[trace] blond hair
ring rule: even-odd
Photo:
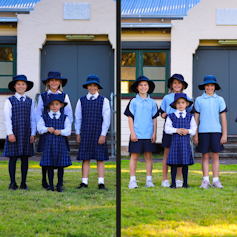
[[[62,81],[60,79],[60,84],[58,90],[60,90],[62,93],[63,91]],[[49,83],[48,85],[47,81],[51,80],[50,79],[46,81],[46,85],[45,91],[48,91],[50,88]]]
[[[169,94],[175,91],[173,89],[172,86],[170,86],[170,87],[168,93]],[[182,81],[182,85],[183,85],[181,90],[180,93],[182,93],[184,89],[185,86],[183,82]],[[170,85],[171,85],[174,83],[172,82]]]

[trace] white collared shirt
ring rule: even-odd
[[[64,124],[64,129],[60,130],[61,131],[61,135],[64,136],[70,136],[71,134],[71,124],[68,117],[66,117]],[[48,127],[45,126],[45,122],[43,118],[41,116],[41,118],[37,124],[37,130],[39,134],[43,134],[48,132]],[[48,112],[49,117],[52,119],[54,118],[54,113],[56,114],[55,118],[58,119],[59,119],[60,115],[61,115],[60,111],[57,111],[56,113],[50,110],[50,112]]]
[[[4,116],[4,122],[6,130],[6,134],[8,135],[13,134],[12,125],[12,105],[9,99],[7,99],[5,103],[3,112]],[[32,99],[31,112],[30,118],[31,128],[31,135],[35,136],[36,134],[36,122],[35,115],[34,102]],[[20,101],[20,98],[23,96],[23,101],[27,100],[26,99],[26,95],[24,94],[25,95],[21,95],[16,92],[14,96]]]
[[[65,98],[64,102],[65,102],[69,103],[65,106],[64,110],[64,114],[68,116],[70,122],[72,125],[73,119],[73,114],[71,104],[68,96],[66,93]],[[40,119],[42,114],[43,114],[44,108],[42,97],[43,96],[39,95],[39,98],[36,111],[36,123],[37,121],[37,124]],[[49,94],[61,94],[63,93],[59,90],[55,93],[53,93],[50,89],[46,92]]]
[[[171,134],[171,135],[175,133],[177,133],[177,128],[175,128],[173,127],[171,119],[168,116],[165,123],[165,133],[167,134]],[[190,135],[193,136],[195,135],[197,129],[197,125],[195,121],[194,117],[193,115],[190,123],[190,129],[188,129]],[[177,109],[174,113],[178,119],[180,116],[180,112],[182,112],[182,117],[185,118],[187,113],[186,110],[182,111],[181,111]]]
[[[104,98],[102,110],[103,121],[102,124],[102,130],[101,135],[106,136],[107,133],[110,125],[110,107],[109,100],[106,98]],[[79,99],[76,106],[75,113],[75,130],[76,134],[80,134],[81,129],[82,117],[81,103],[80,99]],[[89,101],[92,95],[93,96],[92,100],[96,100],[99,95],[99,93],[98,92],[93,95],[88,92],[88,93],[86,96],[86,97]]]

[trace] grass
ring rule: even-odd
[[[129,174],[129,160],[122,160],[121,166],[122,170],[121,190],[122,194],[121,202],[122,222],[122,236],[189,236],[237,236],[237,187],[237,165],[220,165],[220,179],[225,189],[220,189],[210,188],[202,191],[199,187],[202,179],[201,164],[196,164],[189,167],[189,181],[190,189],[177,189],[161,188],[160,186],[162,179],[162,163],[153,163],[153,181],[156,186],[155,188],[144,188],[146,178],[145,167],[145,163],[138,162],[136,178],[137,177],[139,189],[128,190]]]
[[[111,162],[105,162],[106,171],[105,176],[105,182],[108,192],[99,189],[97,184],[98,178],[96,168],[96,163],[91,162],[91,168],[89,178],[89,189],[75,190],[81,181],[81,163],[73,162],[73,165],[65,169],[64,180],[64,184],[65,192],[63,193],[45,191],[41,186],[41,167],[38,166],[38,162],[30,161],[27,182],[30,191],[25,191],[21,190],[13,191],[8,189],[9,182],[8,165],[8,161],[0,161],[0,236],[68,236],[80,236],[84,237],[91,236],[115,236],[116,232],[116,164]],[[17,164],[16,179],[19,186],[20,183],[20,160]],[[58,176],[55,174],[55,181]]]

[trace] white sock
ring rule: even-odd
[[[152,181],[152,176],[146,176],[146,181]]]
[[[104,177],[98,177],[98,184],[104,184]]]
[[[209,176],[205,176],[204,175],[203,180],[210,182],[209,180]]]
[[[131,176],[130,179],[130,183],[132,181],[136,181],[136,176]]]
[[[215,182],[219,180],[219,177],[213,177],[213,182]]]
[[[82,183],[84,183],[84,184],[88,185],[88,178],[82,178]]]

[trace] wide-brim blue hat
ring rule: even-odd
[[[220,90],[221,88],[217,82],[216,78],[214,78],[216,77],[212,75],[208,75],[204,77],[204,82],[198,86],[200,90],[204,90],[205,89],[205,85],[208,84],[215,84],[215,90]]]
[[[62,95],[63,94],[49,94],[48,98],[45,104],[44,103],[44,107],[47,107],[48,108],[50,103],[53,101],[57,100],[58,101],[59,101],[64,104],[64,108],[68,103],[63,101],[65,100],[64,99]]]
[[[172,77],[171,76],[168,80],[168,88],[170,88],[170,84],[172,83],[174,79],[176,79],[182,82],[184,86],[183,90],[184,88],[185,90],[188,86],[188,84],[189,83],[185,82],[184,77],[180,74],[173,74]]]
[[[100,83],[100,78],[96,75],[92,74],[88,76],[87,81],[83,84],[83,88],[87,89],[87,87],[88,85],[93,83],[97,84],[99,89],[103,89],[103,88]]]
[[[17,81],[22,81],[26,82],[27,86],[26,92],[27,91],[31,90],[34,84],[32,81],[28,81],[26,76],[24,75],[18,75],[12,78],[14,79],[10,82],[9,82],[8,86],[9,90],[13,91],[11,92],[16,92],[15,88],[14,87]]]
[[[194,103],[188,99],[186,94],[184,93],[175,93],[175,96],[174,101],[169,105],[173,108],[176,109],[176,105],[175,104],[178,99],[182,98],[186,100],[188,103],[189,101],[189,105],[186,107],[189,107]]]
[[[154,82],[150,80],[145,76],[141,75],[143,76],[139,76],[136,80],[131,86],[132,91],[136,93],[140,93],[139,92],[137,88],[140,82],[143,81],[147,81],[149,85],[149,89],[147,93],[150,94],[154,91],[155,87],[155,86]]]
[[[62,87],[63,87],[67,84],[67,80],[69,79],[62,77],[61,73],[57,71],[50,71],[48,74],[48,78],[44,79],[42,79],[42,82],[46,85],[47,80],[52,79],[57,79],[62,80]]]

